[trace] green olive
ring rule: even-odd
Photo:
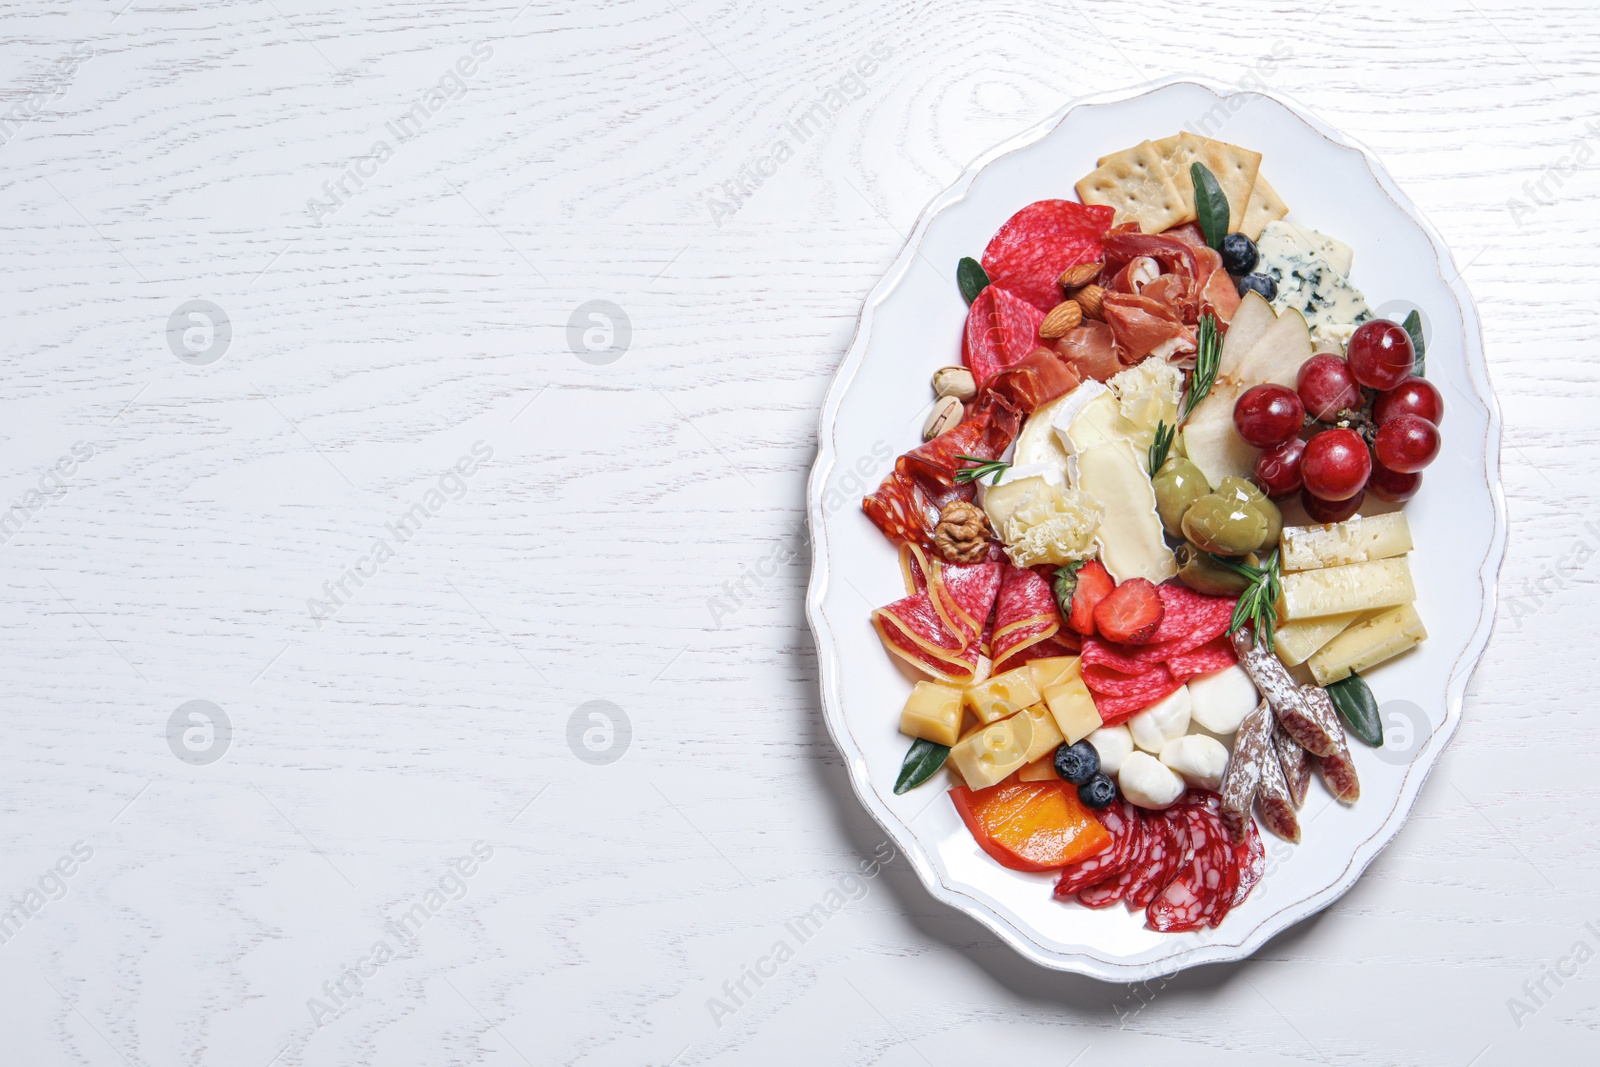
[[[1181,536],[1181,523],[1184,514],[1193,503],[1210,492],[1210,488],[1198,467],[1188,460],[1180,457],[1171,457],[1163,464],[1152,481],[1157,503],[1157,510],[1166,531],[1173,536]]]
[[[1203,550],[1222,556],[1238,556],[1255,550],[1263,544],[1268,530],[1268,517],[1253,503],[1243,503],[1218,491],[1203,497],[1190,506],[1183,516],[1182,531],[1187,539]]]
[[[1174,550],[1178,565],[1177,578],[1196,592],[1210,595],[1234,597],[1242,593],[1248,586],[1247,579],[1219,563],[1206,553],[1191,543],[1185,542]]]
[[[1231,495],[1242,503],[1251,503],[1267,518],[1267,532],[1263,541],[1257,548],[1272,549],[1278,542],[1283,524],[1280,509],[1252,481],[1236,476],[1228,476],[1218,485],[1217,492]]]

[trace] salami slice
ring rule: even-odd
[[[1002,564],[998,562],[982,562],[972,564],[942,563],[931,568],[928,577],[928,595],[936,612],[944,623],[947,631],[961,638],[963,648],[979,640],[989,620],[1002,584]]]
[[[1114,726],[1125,722],[1140,711],[1177,690],[1181,684],[1172,679],[1166,687],[1144,696],[1122,697],[1112,697],[1091,693],[1103,726]]]
[[[1239,907],[1248,897],[1265,873],[1265,849],[1259,830],[1254,820],[1247,821],[1243,838],[1235,843],[1235,860],[1239,873],[1239,881],[1229,909]]]
[[[1189,861],[1192,854],[1186,823],[1179,808],[1165,811],[1159,814],[1145,816],[1160,829],[1161,840],[1152,850],[1141,873],[1129,887],[1125,899],[1131,907],[1145,908],[1169,884]]]
[[[1138,674],[1199,648],[1224,635],[1231,620],[1234,601],[1228,598],[1204,596],[1180,585],[1164,585],[1157,588],[1165,609],[1162,620],[1149,643],[1138,646],[1117,645],[1098,638],[1086,638],[1084,645],[1084,662],[1127,674]]]
[[[1139,847],[1140,828],[1138,810],[1125,799],[1097,812],[1097,818],[1113,838],[1111,846],[1102,852],[1063,869],[1054,891],[1056,897],[1065,899],[1122,873],[1134,859]]]
[[[1189,860],[1172,880],[1151,901],[1146,909],[1147,927],[1162,932],[1181,932],[1202,928],[1225,911],[1237,886],[1233,850],[1218,816],[1204,804],[1196,803],[1179,807],[1177,817],[1183,821],[1188,840]]]
[[[995,607],[995,625],[991,654],[1000,672],[1036,657],[1027,654],[1033,647],[1056,636],[1062,630],[1062,621],[1049,582],[1037,572],[1006,563]]]
[[[1131,887],[1143,874],[1156,848],[1165,838],[1157,820],[1138,809],[1134,809],[1130,846],[1131,858],[1121,873],[1080,891],[1078,895],[1079,902],[1090,908],[1102,908],[1123,900]]]
[[[965,685],[974,682],[981,650],[981,642],[949,630],[936,610],[929,593],[918,593],[875,610],[872,616],[872,623],[887,651],[937,680]]]
[[[1274,728],[1274,747],[1286,784],[1291,801],[1297,810],[1303,806],[1312,772],[1309,754],[1279,725]]]
[[[1187,682],[1190,678],[1223,670],[1235,664],[1237,660],[1230,641],[1224,636],[1218,636],[1193,650],[1172,656],[1167,661],[1167,666],[1173,677],[1180,682]]]
[[[1022,208],[1003,224],[984,250],[981,262],[992,283],[1003,286],[1046,312],[1063,299],[1057,280],[1066,268],[1099,260],[1103,254],[1101,240],[1113,222],[1114,210],[1101,205],[1088,206],[1069,200],[1042,200]]]
[[[1081,673],[1085,684],[1094,694],[1115,697],[1146,696],[1151,693],[1171,691],[1173,676],[1165,665],[1161,664],[1142,673],[1133,675],[1122,674],[1097,665],[1082,666]]]
[[[963,361],[981,388],[1003,370],[1021,361],[1046,341],[1037,334],[1045,316],[1044,311],[999,285],[991,284],[982,291],[970,306],[962,344]]]

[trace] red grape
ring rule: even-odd
[[[1418,415],[1402,414],[1393,417],[1379,426],[1374,439],[1374,453],[1379,463],[1396,473],[1415,473],[1425,468],[1438,454],[1441,442],[1437,428],[1432,423]]]
[[[1412,373],[1414,362],[1414,349],[1409,335],[1402,326],[1385,319],[1373,319],[1355,329],[1348,346],[1348,366],[1356,381],[1365,386],[1379,390],[1393,389]]]
[[[1387,469],[1381,464],[1375,464],[1367,487],[1377,499],[1392,503],[1399,503],[1410,499],[1420,488],[1422,477],[1421,473],[1398,473]]]
[[[1420,416],[1436,426],[1442,424],[1443,402],[1439,390],[1424,378],[1412,376],[1406,378],[1395,388],[1380,394],[1374,403],[1373,416],[1374,421],[1381,424],[1398,415],[1409,414]]]
[[[1296,392],[1280,385],[1262,384],[1247,390],[1237,401],[1233,413],[1234,424],[1240,436],[1249,444],[1258,448],[1271,448],[1299,435],[1304,422],[1305,408]]]
[[[1362,399],[1359,388],[1344,359],[1329,353],[1320,353],[1313,356],[1300,367],[1297,378],[1297,391],[1305,409],[1313,418],[1322,421],[1333,421],[1341,410],[1356,410],[1360,408]]]
[[[1301,502],[1309,517],[1314,521],[1320,523],[1336,523],[1346,521],[1359,510],[1365,495],[1364,489],[1347,499],[1340,501],[1328,501],[1314,495],[1308,489],[1301,492]]]
[[[1263,451],[1257,458],[1254,468],[1254,479],[1268,496],[1275,499],[1287,496],[1302,488],[1301,462],[1305,449],[1305,442],[1296,437],[1275,447]]]
[[[1301,464],[1301,472],[1306,492],[1329,502],[1345,500],[1362,492],[1371,471],[1371,458],[1366,444],[1355,431],[1342,428],[1324,430],[1310,438],[1306,445]]]

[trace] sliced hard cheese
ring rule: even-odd
[[[1278,610],[1279,616],[1291,622],[1314,617],[1396,606],[1415,600],[1415,589],[1406,557],[1398,557],[1350,565],[1283,575]]]
[[[1104,513],[1095,536],[1100,560],[1118,583],[1138,576],[1157,584],[1175,576],[1177,570],[1173,553],[1166,545],[1150,478],[1132,448],[1122,441],[1094,445],[1078,456],[1079,488],[1100,503]]]
[[[1036,689],[1042,694],[1049,687],[1063,683],[1071,678],[1079,676],[1081,663],[1080,658],[1075,656],[1041,658],[1033,660],[1027,665],[1031,672]]]
[[[1286,624],[1275,630],[1274,648],[1280,660],[1287,666],[1297,666],[1360,618],[1361,612],[1348,612],[1339,614],[1311,618]]]
[[[1022,782],[1055,781],[1060,780],[1054,768],[1053,752],[1024,766],[1017,774],[1018,780]]]
[[[1067,681],[1050,687],[1043,695],[1045,702],[1066,742],[1074,745],[1102,726],[1102,721],[1091,694],[1080,677],[1075,676]]]
[[[1371,616],[1353,626],[1335,638],[1310,658],[1308,665],[1318,685],[1326,685],[1345,678],[1353,671],[1362,671],[1406,651],[1427,636],[1421,620],[1412,604],[1407,603]]]
[[[981,723],[991,723],[1008,717],[1040,701],[1040,695],[1033,682],[1033,675],[1026,665],[994,676],[984,683],[967,688],[964,695],[964,703]]]
[[[1026,754],[1032,741],[1032,720],[1026,715],[1018,714],[1002,721],[989,724],[958,742],[951,750],[948,758],[970,789],[981,789],[996,784],[1027,763]]]
[[[1387,514],[1356,518],[1340,523],[1300,527],[1284,527],[1280,538],[1282,569],[1287,573],[1355,563],[1403,555],[1411,551],[1413,544],[1407,521],[1401,511]]]
[[[1064,737],[1047,706],[1041,703],[1025,709],[1021,714],[1031,719],[1032,727],[1032,738],[1025,757],[1030,763],[1054,752],[1064,742]]]

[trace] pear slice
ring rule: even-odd
[[[1294,388],[1300,366],[1315,353],[1311,335],[1303,315],[1295,309],[1287,309],[1260,331],[1254,342],[1241,351],[1251,332],[1261,328],[1259,310],[1248,297],[1239,305],[1245,321],[1237,313],[1225,338],[1216,381],[1208,395],[1184,423],[1183,436],[1185,454],[1199,468],[1213,487],[1229,476],[1250,477],[1258,451],[1240,439],[1233,425],[1233,408],[1240,395],[1255,385],[1270,383]],[[1245,329],[1237,346],[1232,343],[1241,324]]]

